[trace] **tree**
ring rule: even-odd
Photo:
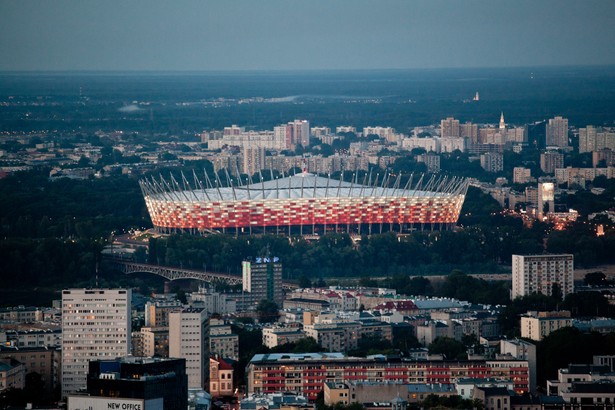
[[[259,322],[264,323],[268,323],[275,322],[279,317],[279,312],[277,304],[274,302],[266,299],[262,299],[259,303],[256,309],[257,315],[258,313]]]
[[[463,343],[451,338],[447,337],[438,337],[428,346],[429,354],[442,354],[446,359],[457,360],[467,359],[466,347]]]

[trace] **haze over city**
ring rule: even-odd
[[[48,1],[25,0],[0,2],[0,71],[49,71],[84,70],[141,71],[383,69],[589,65],[614,64],[615,26],[611,17],[615,14],[615,2],[608,0],[577,1],[573,0],[511,0],[501,1],[479,0],[457,1],[448,0],[416,1],[395,0],[289,1],[282,0],[188,1],[141,0],[137,1]]]

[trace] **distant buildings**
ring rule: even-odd
[[[564,254],[560,255],[512,255],[512,291],[511,296],[513,299],[519,297],[529,295],[533,293],[539,293],[550,296],[556,290],[560,293],[562,298],[569,294],[574,292],[574,266],[573,255],[569,254]]]
[[[564,118],[560,116],[556,116],[555,118],[550,119],[546,125],[546,147],[553,146],[562,148],[566,148],[569,146],[568,141],[568,119]]]
[[[491,173],[495,173],[503,171],[503,155],[498,152],[488,152],[480,155],[480,163],[482,168],[486,171]]]
[[[441,138],[457,138],[461,136],[460,122],[452,117],[448,117],[448,118],[441,120],[440,126],[441,132]]]
[[[547,174],[553,174],[557,168],[564,168],[564,156],[562,153],[555,151],[547,151],[547,152],[540,154],[540,166],[542,171]]]
[[[130,352],[131,344],[131,289],[70,289],[62,291],[62,327],[63,331],[62,348],[62,397],[76,392],[86,387],[89,361],[127,356]]]

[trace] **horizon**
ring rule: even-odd
[[[202,2],[187,0],[169,3],[164,0],[149,0],[93,2],[23,0],[19,2],[0,2],[0,54],[4,57],[0,62],[0,71],[186,71],[269,70],[408,69],[606,65],[614,64],[615,27],[610,20],[615,13],[615,3],[610,0],[579,2],[575,0],[504,0],[497,2],[486,0],[471,0],[460,2],[453,0],[410,1],[392,0],[343,0],[332,2],[325,0],[298,1],[272,0],[257,2],[247,0]]]

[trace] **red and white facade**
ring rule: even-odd
[[[368,178],[370,182],[346,182],[317,176],[306,172],[284,178],[244,185],[219,187],[223,184],[219,180],[215,185],[208,181],[205,188],[195,177],[195,183],[200,189],[186,189],[187,181],[183,179],[183,188],[171,177],[171,184],[164,180],[141,180],[141,187],[154,226],[163,231],[186,230],[205,233],[210,231],[289,233],[298,231],[302,234],[332,231],[374,233],[392,230],[402,232],[415,229],[429,229],[450,227],[456,223],[465,197],[468,181],[457,178],[433,178],[425,182],[422,177],[414,181],[410,176],[404,188],[400,187],[400,176],[393,181]]]

